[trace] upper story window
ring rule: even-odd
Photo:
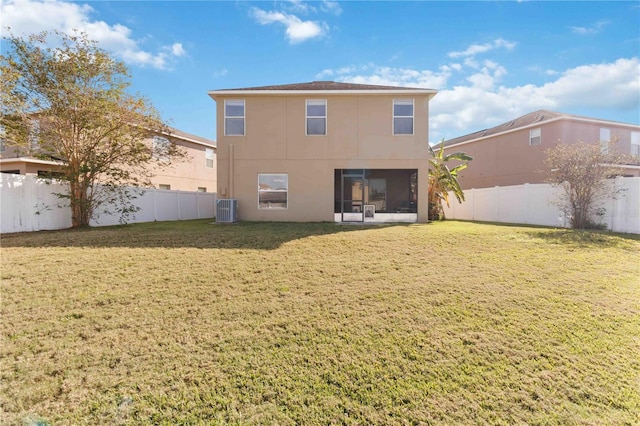
[[[306,100],[306,135],[326,135],[327,131],[327,100]]]
[[[395,99],[393,102],[393,135],[413,135],[414,119],[414,99]]]
[[[540,145],[541,143],[541,128],[534,128],[536,129],[531,129],[529,135],[529,145],[532,146]]]
[[[0,153],[3,152],[5,152],[6,148],[5,141],[5,130],[4,126],[0,125]]]
[[[29,146],[30,149],[36,151],[40,149],[40,140],[41,136],[40,127],[40,121],[34,118],[31,122],[28,136]]]
[[[158,136],[154,136],[153,140],[152,153],[152,158],[159,161],[169,161],[170,159],[169,151],[170,147],[170,143],[168,139]]]
[[[224,105],[225,131],[225,136],[245,136],[245,100],[225,100]]]
[[[206,148],[205,151],[205,166],[208,168],[213,168],[214,166],[214,150],[211,148]]]
[[[634,156],[640,157],[640,132],[631,132],[631,149],[630,153],[633,157]]]
[[[600,144],[601,152],[606,154],[609,150],[609,145],[611,141],[611,133],[610,129],[606,128],[600,128],[600,140],[599,138]]]

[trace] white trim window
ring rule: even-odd
[[[40,143],[41,135],[40,122],[36,119],[31,120],[28,136],[29,146],[30,150],[36,151],[40,149]]]
[[[601,152],[606,155],[609,151],[609,145],[611,141],[611,133],[610,129],[606,128],[600,128],[600,136],[599,140]]]
[[[323,136],[327,134],[327,99],[308,99],[306,102],[306,135],[319,135]]]
[[[6,151],[5,136],[5,130],[4,126],[0,125],[0,152],[4,152]]]
[[[205,148],[205,166],[208,168],[213,168],[214,166],[214,150],[211,148]]]
[[[631,145],[630,150],[630,154],[633,156],[640,157],[640,132],[631,132],[631,139],[630,143]]]
[[[536,146],[541,144],[541,128],[534,128],[536,129],[531,129],[529,133],[529,145],[532,146]]]
[[[414,135],[414,99],[393,99],[393,135]]]
[[[245,100],[225,100],[224,105],[224,110],[225,136],[245,136]]]
[[[169,148],[170,150],[170,143],[168,139],[160,136],[154,136],[152,146],[152,158],[158,161],[166,162],[170,162]]]
[[[258,174],[258,209],[288,209],[288,174]]]

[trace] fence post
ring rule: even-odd
[[[494,191],[495,196],[494,194],[495,200],[494,198],[495,208],[495,217],[494,221],[499,222],[500,217],[499,214],[500,213],[499,208],[500,199],[499,194],[500,188],[499,186],[495,186]]]
[[[176,202],[178,213],[178,220],[182,220],[180,204],[180,192],[182,191],[176,191]]]
[[[471,220],[475,220],[475,188],[472,188],[472,209]]]
[[[529,182],[524,184],[525,196],[525,224],[529,224],[530,222],[530,186]]]

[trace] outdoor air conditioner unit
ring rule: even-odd
[[[237,208],[238,204],[236,199],[221,199],[216,201],[216,222],[227,223],[233,223],[238,221],[238,215]]]

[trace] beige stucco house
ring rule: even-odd
[[[603,143],[603,150],[610,140],[616,140],[614,148],[618,153],[631,155],[629,164],[624,167],[624,175],[629,176],[640,176],[640,126],[543,110],[539,110],[494,127],[445,141],[445,153],[462,151],[474,157],[468,167],[460,173],[459,180],[463,189],[516,185],[528,183],[544,183],[547,176],[544,163],[546,150],[558,144],[570,144],[579,141],[587,143]]]
[[[429,100],[436,94],[436,90],[316,81],[316,82],[209,91],[209,95],[217,102],[218,182],[218,198],[238,199],[238,215],[240,220],[259,221],[294,221],[383,222],[388,221],[427,222],[427,180]]]
[[[215,192],[217,184],[216,161],[216,145],[213,141],[175,129],[169,127],[167,131],[150,138],[145,142],[151,147],[160,147],[170,140],[175,142],[185,153],[185,157],[174,161],[166,161],[167,165],[160,167],[151,163],[153,175],[151,182],[155,188],[188,191]],[[38,155],[42,153],[37,145],[32,146],[28,149],[19,149],[0,141],[0,172],[27,175],[54,176],[64,160]],[[163,164],[165,159],[161,158],[158,163]]]

